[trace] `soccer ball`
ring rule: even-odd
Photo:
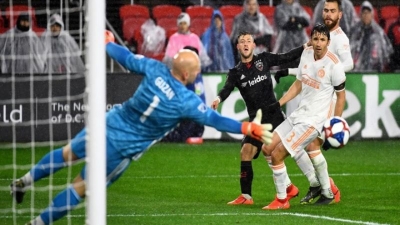
[[[329,119],[324,123],[321,136],[324,141],[324,149],[334,148],[338,149],[341,148],[346,145],[349,139],[350,133],[349,127],[347,122],[346,121],[346,120],[341,117],[336,116]]]

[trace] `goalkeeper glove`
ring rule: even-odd
[[[106,30],[105,33],[105,44],[108,44],[110,42],[114,42],[115,40],[115,38],[112,32],[108,30]]]
[[[289,72],[288,69],[283,69],[285,70],[279,70],[276,72],[274,77],[277,83],[281,82],[280,81],[280,78],[283,77],[289,76],[288,75]]]
[[[257,112],[255,119],[251,122],[243,122],[242,125],[241,129],[242,133],[251,137],[255,139],[259,140],[268,145],[272,142],[272,133],[270,132],[272,129],[272,125],[270,124],[261,124],[262,112],[260,108]]]

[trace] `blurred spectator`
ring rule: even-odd
[[[373,7],[369,1],[364,1],[360,8],[361,21],[356,24],[352,29],[350,37],[350,42],[351,50],[354,62],[354,71],[365,71],[384,72],[390,61],[390,55],[394,52],[391,44],[383,29],[375,22]]]
[[[172,60],[177,52],[182,49],[186,46],[191,46],[198,49],[202,69],[203,69],[210,65],[212,62],[207,53],[199,37],[195,34],[190,32],[189,28],[190,26],[190,16],[186,13],[182,13],[178,16],[177,21],[178,31],[169,38],[163,62],[171,68]]]
[[[163,53],[165,45],[166,38],[166,34],[165,29],[155,24],[154,20],[150,18],[147,21],[141,25],[141,33],[144,38],[144,40],[141,47],[141,54],[142,54],[146,56],[151,56],[151,55]]]
[[[85,70],[85,66],[82,60],[81,55],[82,54],[75,40],[68,32],[64,30],[64,24],[60,15],[54,13],[50,18],[48,22],[48,26],[46,31],[41,37],[46,53],[46,65],[45,72],[50,73],[83,73]]]
[[[211,25],[202,36],[201,40],[206,50],[213,63],[204,69],[205,72],[227,72],[229,69],[234,67],[234,59],[232,47],[230,40],[225,30],[222,13],[218,10],[215,10],[212,16]]]
[[[387,34],[392,44],[394,52],[393,53],[391,56],[390,64],[389,65],[390,71],[399,71],[400,69],[400,16],[393,24],[392,23],[388,29],[388,33]],[[399,10],[400,12],[400,8],[399,6]]]
[[[351,28],[359,21],[359,17],[358,17],[353,4],[350,0],[342,0],[342,16],[340,20],[340,26],[345,33],[349,36],[351,35]],[[313,18],[313,24],[319,23],[323,23],[322,14],[323,8],[324,10],[325,1],[329,2],[329,0],[320,0],[314,9]]]
[[[28,14],[21,13],[18,17],[15,27],[9,30],[0,36],[0,46],[1,68],[1,73],[43,73],[45,68],[44,49],[39,37],[31,30],[31,20]]]
[[[274,33],[273,27],[269,23],[265,16],[259,11],[259,5],[257,0],[244,0],[243,12],[235,16],[234,20],[231,34],[230,38],[232,43],[235,56],[235,60],[239,60],[236,46],[238,38],[240,32],[245,31],[251,33],[254,37],[256,45],[256,49],[254,50],[254,54],[260,53],[264,51],[271,51],[271,38]]]
[[[308,42],[309,38],[306,32],[306,28],[310,23],[310,16],[299,3],[298,0],[282,0],[281,4],[277,5],[275,10],[274,17],[275,24],[278,32],[277,40],[276,41],[273,52],[277,53],[282,52],[287,52],[307,42]],[[281,67],[297,67],[300,61],[300,57],[299,59],[292,62]]]
[[[166,136],[164,137],[162,141],[169,142],[179,142],[196,143],[202,143],[202,136],[204,132],[204,126],[197,123],[191,120],[183,120],[177,127]],[[191,90],[199,96],[204,103],[206,103],[205,96],[205,92],[202,74],[200,73],[192,84],[188,84],[186,87]],[[199,53],[198,49],[192,46],[186,46],[183,48],[193,51],[198,55]]]

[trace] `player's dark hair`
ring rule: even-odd
[[[338,5],[339,10],[342,11],[342,1],[340,0],[325,0],[325,2],[336,2]]]
[[[330,32],[328,28],[325,24],[317,23],[313,28],[311,32],[311,37],[312,37],[314,33],[318,33],[323,34],[327,36],[328,40],[330,40]]]
[[[238,42],[240,37],[242,36],[249,35],[252,37],[252,38],[254,42],[254,37],[250,32],[246,31],[241,31],[237,37],[236,41]]]

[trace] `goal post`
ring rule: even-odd
[[[106,134],[105,130],[106,118],[105,114],[106,104],[106,67],[105,42],[105,0],[89,0],[86,4],[87,13],[86,52],[86,63],[88,82],[88,102],[89,106],[87,126],[87,159],[86,157],[87,166],[86,215],[86,224],[101,225],[106,224],[106,145]]]

